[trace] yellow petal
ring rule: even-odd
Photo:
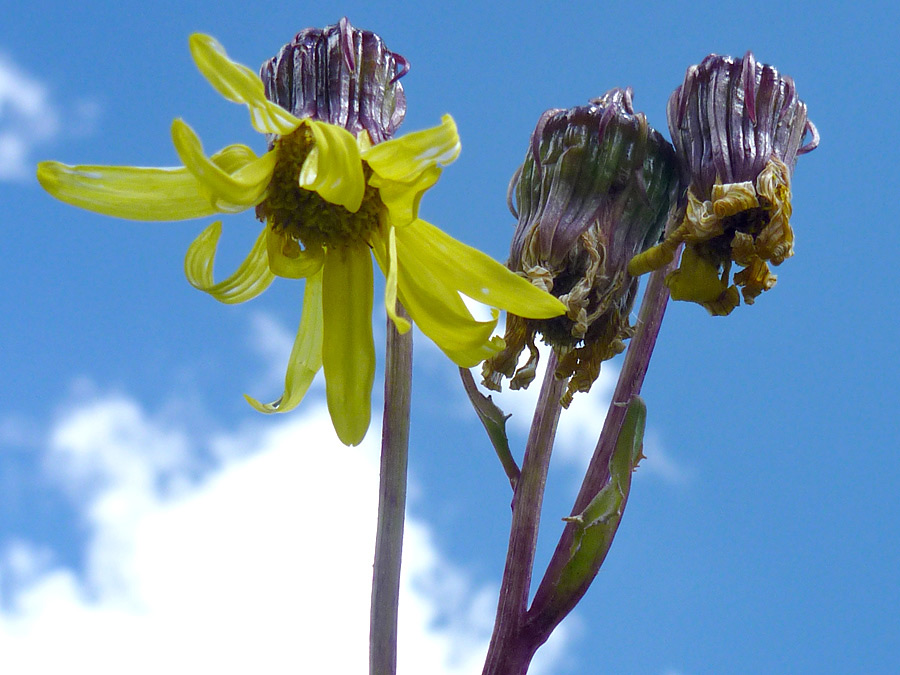
[[[267,100],[265,96],[263,83],[256,74],[247,67],[230,60],[221,44],[213,38],[207,35],[197,33],[192,35],[189,40],[191,54],[199,70],[215,89],[229,101],[248,105],[252,124],[258,132],[286,135],[297,129],[302,121],[279,106]]]
[[[211,158],[218,167],[229,174],[234,174],[247,165],[253,162],[258,158],[255,152],[247,146],[242,144],[232,144],[215,153]]]
[[[356,138],[344,128],[327,123],[309,120],[308,124],[314,138],[314,145],[304,162],[299,175],[299,186],[315,192],[328,202],[342,206],[354,214],[359,210],[365,192],[365,180]]]
[[[432,166],[421,173],[416,180],[408,183],[387,180],[374,173],[369,177],[369,184],[379,190],[379,195],[388,210],[391,223],[397,227],[402,227],[407,225],[418,217],[419,203],[424,192],[434,185],[442,174],[442,169],[437,166]]]
[[[678,269],[670,273],[666,278],[666,282],[673,300],[693,301],[701,304],[716,301],[726,290],[728,285],[720,277],[716,264],[704,257],[698,254],[693,246],[686,246],[683,253]]]
[[[375,358],[372,329],[373,273],[370,253],[367,246],[349,246],[345,248],[328,251],[323,271],[323,308],[326,339],[323,346],[323,364],[325,375],[327,404],[338,437],[345,445],[357,445],[362,441],[369,426],[371,413],[371,395],[374,378]]]
[[[493,320],[481,322],[474,319],[455,289],[447,285],[444,279],[433,274],[431,270],[404,255],[400,230],[398,234],[398,292],[400,300],[420,329],[456,364],[463,367],[471,367],[492,356],[504,346],[501,338],[491,336],[497,323],[497,311],[493,312]],[[379,264],[383,271],[389,269],[388,253],[384,241],[373,239],[373,251]]]
[[[322,299],[322,286],[323,276],[321,272],[307,278],[304,296],[301,320],[290,357],[286,373],[284,393],[281,397],[272,403],[264,404],[249,396],[245,395],[246,400],[257,410],[264,413],[286,412],[294,408],[301,402],[314,378],[322,365],[322,354],[324,327]]]
[[[416,220],[397,234],[401,258],[420,268],[426,268],[435,276],[440,277],[445,285],[458,291],[479,302],[506,310],[523,317],[541,319],[562,315],[567,309],[558,299],[537,287],[480,251],[460,242],[424,220]]]
[[[301,250],[298,244],[290,238],[268,226],[266,230],[266,241],[268,264],[269,268],[275,275],[285,278],[297,279],[310,277],[321,269],[324,261],[324,251],[321,246],[305,250]]]
[[[257,203],[261,200],[270,181],[277,157],[275,152],[269,152],[245,164],[232,173],[227,172],[204,154],[201,141],[192,129],[180,119],[175,119],[172,125],[172,137],[177,153],[187,168],[207,191],[214,206],[222,211],[242,210]]]
[[[369,135],[366,130],[361,130],[357,132],[356,137],[357,145],[361,154],[371,148],[373,144]]]
[[[264,291],[275,279],[269,268],[266,248],[265,231],[261,232],[250,253],[234,273],[223,281],[215,283],[213,271],[216,249],[222,230],[221,221],[216,221],[202,232],[189,247],[185,259],[185,274],[190,284],[199,290],[208,293],[221,302],[228,304],[240,303],[255,297]]]
[[[68,204],[113,217],[144,221],[169,221],[195,218],[211,215],[217,212],[215,208],[203,194],[195,177],[186,168],[145,168],[121,166],[98,166],[90,165],[68,166],[52,160],[38,164],[37,177],[42,187],[54,197]]]
[[[397,312],[398,274],[396,232],[394,227],[388,227],[388,239],[386,268],[384,273],[386,278],[385,299],[386,311],[399,333],[404,334],[409,331],[411,324],[404,318],[400,317]]]
[[[460,153],[460,143],[457,128],[454,121],[450,115],[444,115],[440,126],[412,133],[377,144],[363,153],[362,157],[375,172],[384,179],[401,182],[413,182],[425,171],[438,164],[446,165],[455,160]]]

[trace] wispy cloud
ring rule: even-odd
[[[249,337],[249,346],[262,359],[266,366],[261,376],[250,387],[251,392],[262,392],[259,397],[265,400],[275,399],[280,395],[284,382],[285,374],[293,344],[295,335],[270,315],[264,312],[256,311],[251,315]]]
[[[9,56],[0,53],[0,181],[19,181],[33,176],[35,160],[33,156],[34,149],[49,142],[63,134],[69,136],[82,136],[92,133],[95,122],[100,113],[97,102],[82,99],[64,108],[55,102],[46,84],[17,66]]]
[[[651,475],[673,486],[680,487],[689,485],[695,478],[695,470],[691,467],[687,466],[670,454],[661,441],[659,433],[655,429],[651,428],[645,432],[644,443],[644,454],[647,458],[641,462],[638,474],[642,476]]]
[[[320,396],[314,396],[298,413],[247,429],[223,432],[208,440],[193,437],[188,420],[176,421],[152,413],[127,396],[95,394],[70,406],[49,428],[44,450],[48,474],[69,496],[87,531],[85,567],[81,572],[54,564],[52,553],[20,539],[0,547],[0,587],[6,596],[0,603],[0,633],[5,668],[18,673],[60,672],[77,662],[97,673],[214,672],[366,672],[367,621],[378,469],[376,428],[357,449],[338,444]],[[434,544],[429,524],[412,517],[406,535],[401,611],[400,672],[450,675],[477,672],[486,649],[497,589],[474,586],[464,570],[448,562]],[[545,673],[565,645],[565,630],[542,654]],[[199,455],[221,458],[216,467],[198,467]]]

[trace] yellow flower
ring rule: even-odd
[[[369,425],[375,358],[372,330],[373,274],[370,249],[386,278],[385,309],[401,333],[411,325],[396,313],[398,298],[416,324],[458,365],[471,368],[503,347],[502,339],[491,336],[497,321],[475,321],[459,294],[526,317],[547,318],[564,313],[564,305],[482,253],[463,244],[416,216],[422,193],[436,183],[444,165],[456,159],[460,148],[455,122],[445,115],[440,126],[373,145],[366,130],[353,135],[345,128],[311,118],[299,118],[266,99],[263,83],[251,70],[230,60],[219,43],[207,35],[193,34],[189,46],[198,69],[227,100],[248,105],[253,128],[270,136],[270,150],[259,157],[246,145],[231,145],[207,157],[195,132],[181,120],[173,121],[172,138],[183,167],[153,168],[106,166],[69,166],[51,161],[40,163],[37,174],[41,185],[59,200],[106,215],[142,221],[182,220],[255,208],[265,225],[250,253],[232,276],[214,282],[213,265],[222,222],[213,222],[191,245],[184,260],[188,282],[224,303],[240,303],[261,294],[276,276],[306,280],[302,317],[287,369],[283,396],[268,405],[247,396],[253,407],[265,413],[289,411],[301,401],[318,370],[324,367],[328,408],[339,438],[347,445],[359,444]]]

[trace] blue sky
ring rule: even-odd
[[[248,9],[248,3],[45,3],[5,10],[0,30],[0,310],[0,660],[14,673],[57,672],[63,664],[90,663],[96,673],[210,670],[241,672],[252,664],[267,672],[363,672],[377,428],[359,449],[345,450],[328,432],[319,388],[295,414],[269,419],[251,411],[240,394],[275,398],[299,314],[302,287],[284,280],[251,303],[226,308],[189,287],[182,274],[183,252],[207,222],[135,224],[79,211],[50,199],[32,178],[35,161],[169,165],[178,163],[168,135],[172,118],[184,117],[210,149],[239,141],[263,147],[244,110],[223,100],[202,80],[188,56],[187,36],[198,30],[218,37],[232,57],[254,68],[303,27],[333,23],[345,13],[355,25],[376,31],[412,64],[404,83],[410,108],[402,132],[432,126],[448,111],[459,124],[464,152],[422,202],[422,216],[459,238],[505,260],[513,223],[505,207],[506,182],[523,158],[531,130],[545,108],[576,106],[614,86],[633,86],[635,104],[666,137],[665,102],[688,68],[710,52],[754,55],[793,77],[823,140],[818,150],[799,159],[793,182],[796,255],[778,269],[778,287],[724,320],[696,306],[676,303],[669,308],[644,390],[649,409],[649,441],[616,542],[590,593],[540,656],[536,672],[689,675],[705,673],[896,673],[900,667],[900,463],[897,425],[898,299],[895,267],[900,245],[893,207],[897,190],[895,110],[900,109],[896,32],[900,11],[892,4],[795,3],[757,9],[749,3],[469,3],[466,9],[427,0],[416,3],[295,4]],[[476,673],[490,628],[509,527],[509,486],[460,390],[454,367],[421,337],[417,341],[411,460],[412,481],[401,651],[405,672]],[[548,488],[538,565],[547,561],[579,483],[578,471],[600,425],[617,365],[611,363],[598,385],[565,416]],[[226,218],[219,270],[236,265],[258,233],[251,214]],[[527,425],[527,397],[503,396],[520,448]]]

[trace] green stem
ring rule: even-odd
[[[395,675],[397,660],[397,627],[402,547],[405,513],[410,415],[412,360],[412,330],[401,336],[389,317],[387,324],[387,336],[384,405],[378,512],[370,619],[369,675]],[[398,303],[398,316],[409,317]]]

